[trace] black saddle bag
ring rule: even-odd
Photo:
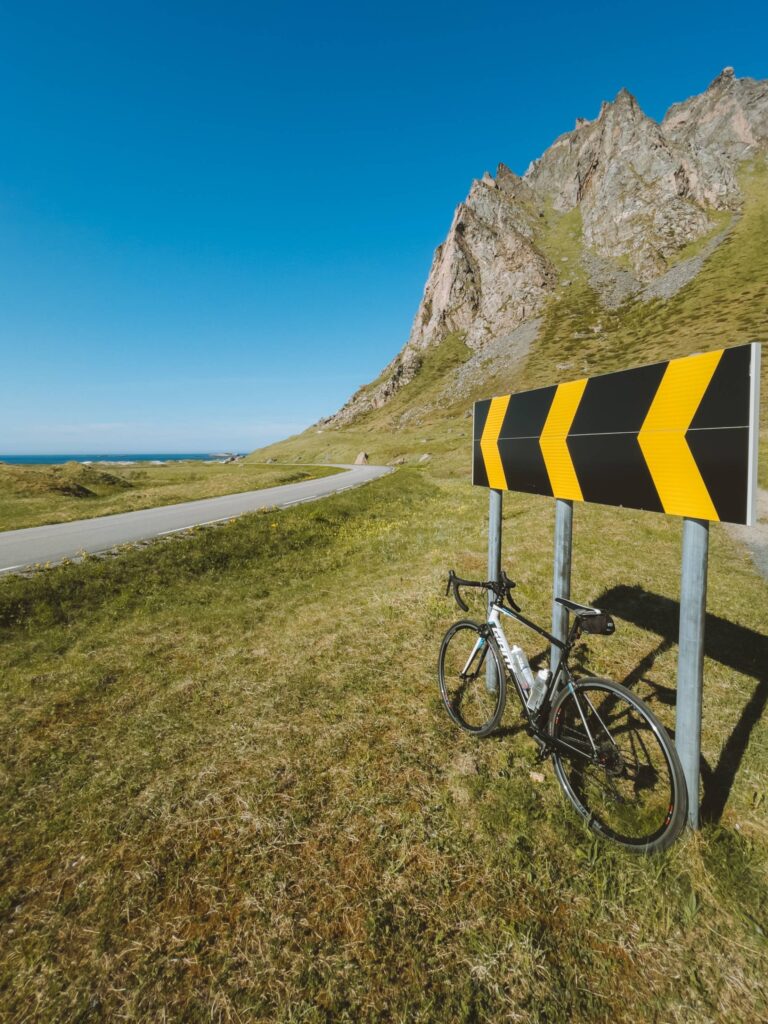
[[[592,634],[607,635],[612,635],[615,631],[615,625],[611,616],[606,612],[601,612],[597,615],[589,615],[581,618],[580,623],[583,632]]]

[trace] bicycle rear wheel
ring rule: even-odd
[[[553,761],[557,777],[567,797],[593,831],[636,852],[647,853],[663,850],[672,844],[683,829],[687,817],[688,801],[685,780],[677,753],[664,727],[643,701],[622,685],[606,679],[588,678],[562,691],[552,709],[549,724],[550,735],[573,746],[573,753],[554,752]]]
[[[454,624],[443,637],[438,660],[438,675],[441,698],[450,718],[463,730],[480,737],[486,736],[496,728],[502,717],[506,695],[506,681],[503,663],[495,641],[477,622],[463,620]],[[490,663],[495,679],[495,689],[488,689],[487,667]]]

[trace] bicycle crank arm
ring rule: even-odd
[[[531,734],[539,745],[538,760],[543,761],[550,757],[555,750],[562,754],[569,755],[577,755],[593,764],[600,766],[600,762],[591,750],[577,747],[558,738],[531,728]]]

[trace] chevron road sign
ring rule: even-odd
[[[570,596],[573,502],[583,501],[648,510],[683,517],[675,743],[682,763],[689,795],[689,824],[696,829],[699,819],[700,750],[709,521],[723,521],[749,525],[755,523],[760,356],[760,344],[754,343],[476,402],[474,408],[473,484],[489,488],[488,578],[500,579],[502,490],[514,490],[557,498],[555,519],[552,635],[565,639],[568,613],[555,599]],[[559,654],[554,645],[550,665],[554,668]]]
[[[495,489],[535,493],[572,501],[584,501],[635,508],[710,521],[723,521],[751,525],[755,522],[760,345],[754,343],[476,402],[474,409],[473,483]]]

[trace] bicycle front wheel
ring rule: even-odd
[[[463,730],[480,737],[486,736],[496,728],[503,714],[506,694],[506,683],[504,667],[495,640],[477,622],[463,620],[454,624],[446,633],[441,645],[438,661],[438,675],[441,698],[450,718]]]
[[[622,685],[609,680],[589,678],[563,690],[552,709],[549,725],[550,735],[570,745],[571,751],[554,750],[553,759],[556,775],[567,797],[593,831],[636,852],[649,853],[662,850],[671,845],[683,829],[687,817],[688,803],[686,784],[677,753],[664,727],[643,701]]]

